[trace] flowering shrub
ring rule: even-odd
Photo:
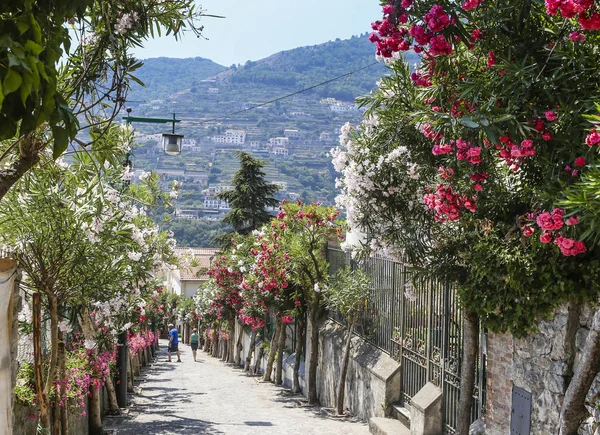
[[[350,227],[369,234],[368,247],[406,260],[439,277],[458,283],[464,305],[490,328],[522,334],[534,325],[536,317],[549,313],[558,303],[575,298],[594,298],[600,287],[595,271],[599,239],[597,201],[592,187],[600,177],[596,162],[600,133],[588,122],[599,123],[600,118],[588,115],[600,111],[594,104],[600,97],[596,78],[600,70],[599,35],[591,30],[597,13],[593,2],[548,1],[544,7],[529,1],[425,1],[396,0],[383,2],[383,18],[372,25],[376,54],[388,60],[391,75],[381,80],[378,93],[362,101],[368,107],[360,127],[343,127],[340,146],[332,151],[334,167],[341,172],[339,205],[346,208]],[[411,49],[421,54],[421,64],[414,70],[396,60],[401,52]],[[489,259],[493,252],[501,261]]]

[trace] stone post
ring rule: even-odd
[[[13,429],[12,416],[13,384],[13,369],[11,349],[12,348],[14,288],[14,283],[16,275],[16,264],[14,260],[3,258],[0,261],[0,320],[1,324],[0,329],[0,433],[11,434]]]

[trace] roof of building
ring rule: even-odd
[[[192,281],[207,280],[208,276],[204,273],[198,275],[199,272],[205,271],[210,267],[212,259],[218,250],[211,248],[200,248],[178,247],[175,250],[175,255],[180,256],[191,255],[199,262],[198,266],[190,267],[180,270],[180,281]]]

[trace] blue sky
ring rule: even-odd
[[[162,57],[204,57],[226,66],[266,57],[276,52],[301,46],[314,45],[338,38],[345,39],[358,34],[370,31],[370,22],[381,18],[381,8],[377,0],[203,0],[197,2],[207,13],[225,16],[225,19],[209,18],[203,19],[207,40],[199,39],[189,34],[179,41],[169,38],[148,41],[144,49],[134,51],[139,58]]]

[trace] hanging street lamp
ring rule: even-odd
[[[164,152],[169,155],[180,155],[182,148],[182,141],[185,135],[175,134],[175,124],[182,121],[176,118],[174,113],[172,118],[157,118],[135,117],[130,115],[132,108],[128,108],[126,109],[128,116],[122,118],[129,124],[133,122],[152,123],[159,123],[161,124],[172,123],[172,133],[162,133],[162,141]]]

